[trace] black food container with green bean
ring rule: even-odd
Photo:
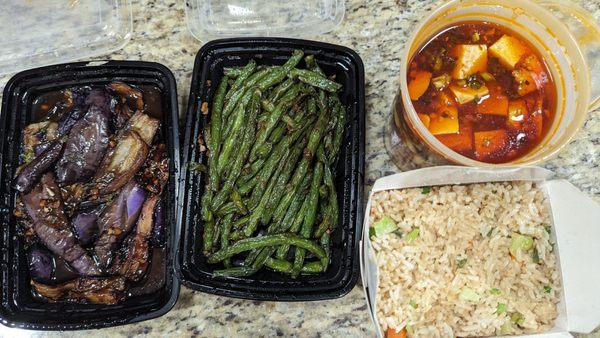
[[[195,61],[185,124],[185,135],[183,141],[180,198],[181,239],[176,259],[176,270],[183,284],[193,289],[214,294],[239,298],[276,301],[306,301],[338,298],[348,293],[355,285],[359,276],[359,242],[362,230],[365,141],[365,113],[364,70],[362,62],[357,53],[345,47],[319,42],[282,38],[246,38],[210,41],[199,50]],[[328,268],[322,273],[303,273],[294,278],[287,274],[276,272],[264,267],[252,275],[240,277],[218,276],[213,272],[224,268],[222,264],[209,264],[203,250],[203,241],[205,225],[201,215],[202,199],[208,178],[208,154],[206,142],[210,141],[208,133],[211,117],[212,102],[225,69],[247,65],[253,59],[259,67],[266,66],[283,65],[297,49],[304,51],[304,55],[312,55],[325,74],[343,86],[337,95],[346,113],[338,162],[332,169],[338,207],[337,226],[331,233]],[[231,260],[233,266],[240,266],[246,254],[242,253]],[[229,118],[222,121],[226,129],[234,122]],[[268,235],[259,231],[258,236]],[[293,248],[289,253],[293,259]],[[304,60],[298,67],[303,68]],[[233,149],[234,154],[240,149]]]

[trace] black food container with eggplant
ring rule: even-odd
[[[174,259],[178,238],[177,203],[179,172],[179,144],[176,84],[172,73],[162,65],[148,62],[109,61],[72,63],[39,68],[17,73],[4,88],[0,127],[1,166],[0,179],[1,212],[2,300],[0,315],[3,324],[13,327],[43,330],[66,330],[100,328],[136,322],[157,317],[169,311],[176,303],[180,285],[174,270]]]

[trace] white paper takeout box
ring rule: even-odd
[[[377,179],[372,189],[366,208],[362,239],[360,245],[361,254],[360,259],[362,281],[371,317],[376,327],[377,337],[383,336],[376,314],[376,296],[378,281],[378,271],[369,237],[371,199],[375,192],[394,189],[428,186],[462,184],[505,181],[533,181],[538,183],[549,199],[553,230],[551,236],[556,243],[557,255],[562,284],[562,289],[558,305],[558,314],[554,328],[547,332],[534,335],[523,335],[519,337],[572,337],[569,332],[588,333],[595,329],[600,323],[600,206],[589,197],[565,180],[549,180],[553,172],[537,167],[530,167],[487,169],[451,166],[440,166],[405,172]]]

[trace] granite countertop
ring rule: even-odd
[[[374,335],[362,288],[359,284],[346,296],[337,300],[306,303],[286,303],[247,301],[204,294],[182,287],[178,302],[172,310],[162,317],[140,323],[107,329],[59,334],[66,337],[77,336],[97,337],[134,336],[291,336],[314,337],[320,336],[361,337]],[[385,126],[389,120],[391,103],[398,87],[398,76],[401,52],[410,30],[426,11],[439,5],[442,1],[426,0],[348,0],[344,22],[333,31],[312,39],[348,46],[358,52],[364,61],[366,74],[367,119],[366,152],[366,193],[376,178],[397,172],[384,147]],[[164,64],[172,70],[177,80],[180,112],[186,107],[195,54],[202,44],[189,34],[185,21],[184,1],[172,0],[132,0],[134,24],[132,40],[121,50],[98,58],[154,61]],[[583,127],[571,143],[555,158],[544,165],[559,177],[566,178],[600,203],[600,110],[590,113]],[[15,337],[54,337],[60,333],[27,331],[0,327],[0,336]],[[600,0],[581,0],[582,5],[598,19],[600,15]],[[0,87],[2,89],[11,75],[0,77]],[[600,337],[600,333],[591,336]]]

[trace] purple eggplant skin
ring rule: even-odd
[[[28,192],[37,183],[41,176],[53,166],[60,157],[63,149],[64,143],[61,139],[53,141],[53,144],[33,160],[26,165],[20,172],[15,181],[15,188],[21,192]]]
[[[102,89],[93,89],[88,94],[85,99],[85,104],[89,106],[94,106],[106,111],[108,111],[110,107],[111,101],[112,99],[108,92]]]
[[[162,198],[158,203],[155,208],[153,217],[154,223],[151,234],[150,239],[150,243],[155,247],[160,247],[164,246],[166,237],[166,213],[164,201]]]
[[[84,181],[92,177],[100,164],[108,147],[110,134],[109,127],[109,113],[106,107],[102,107],[92,104],[84,116],[79,120],[75,124],[70,130],[63,154],[57,165],[56,171],[59,182],[66,185]]]
[[[33,246],[28,252],[28,258],[30,274],[32,279],[42,282],[48,282],[52,281],[54,275],[55,269],[55,263],[51,253],[44,249],[37,246]]]
[[[40,155],[54,143],[51,141],[49,142],[42,142],[38,144],[34,145],[33,150],[36,157]]]
[[[73,216],[71,223],[74,232],[79,240],[80,244],[85,247],[91,245],[98,234],[98,220],[100,215],[104,208],[104,205],[100,205],[95,208],[80,211]]]
[[[144,189],[136,182],[132,180],[122,189],[118,195],[106,209],[101,216],[99,220],[99,237],[94,247],[94,251],[98,264],[103,268],[109,267],[113,260],[114,252],[134,226],[140,214],[142,207],[147,195]]]
[[[62,200],[61,192],[57,184],[53,172],[48,172],[43,175],[39,183],[27,194],[23,195],[23,200],[27,213],[33,222],[33,228],[37,236],[40,240],[49,250],[69,263],[74,269],[82,275],[97,276],[101,272],[97,267],[94,261],[79,244],[70,228],[68,220],[64,212],[64,208]]]

